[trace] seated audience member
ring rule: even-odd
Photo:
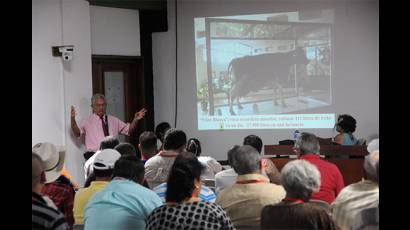
[[[216,196],[214,192],[208,187],[202,184],[200,192],[198,197],[200,201],[213,202],[215,202],[216,198]],[[157,193],[157,194],[165,204],[165,196],[167,188],[167,183],[162,183],[153,189],[153,191]]]
[[[89,229],[145,229],[147,217],[154,209],[162,204],[161,199],[152,191],[146,188],[141,185],[144,175],[144,164],[135,156],[122,156],[115,162],[112,182],[111,180],[103,189],[96,193],[89,201],[85,209],[84,221],[86,230]]]
[[[281,178],[282,184],[286,191],[286,196],[280,203],[272,205],[268,205],[263,208],[261,215],[261,229],[338,229],[328,213],[322,208],[313,203],[309,202],[313,191],[318,191],[320,187],[320,173],[315,165],[303,160],[294,160],[286,164],[282,170]]]
[[[121,155],[122,156],[130,155],[137,156],[138,159],[141,159],[141,155],[138,153],[133,145],[129,143],[121,143],[114,148],[114,149],[118,151]],[[144,180],[142,184],[144,187],[149,188],[149,187],[145,179]],[[145,163],[144,161],[141,162]]]
[[[373,151],[379,150],[379,138],[375,138],[377,139],[373,139],[372,142],[371,140],[367,146],[367,151],[370,153],[375,152]]]
[[[365,180],[352,184],[351,184],[343,189],[331,205],[332,215],[333,220],[344,230],[348,230],[351,229],[353,221],[360,211],[369,208],[377,208],[379,203],[379,188],[378,183],[377,168],[376,166],[379,160],[379,152],[380,151],[376,150],[365,157],[364,166],[365,176]]]
[[[55,229],[60,230],[70,229],[70,228],[65,219],[63,214],[59,211],[57,209],[52,201],[47,197],[43,197],[41,194],[42,188],[46,180],[46,177],[42,159],[36,154],[32,152],[32,229]]]
[[[141,153],[141,159],[144,163],[149,159],[157,154],[158,151],[157,146],[157,138],[155,134],[153,132],[149,131],[144,131],[139,137],[139,143],[138,147]]]
[[[344,181],[341,173],[336,165],[327,161],[320,159],[320,146],[316,136],[310,133],[302,132],[300,136],[295,143],[294,150],[297,155],[299,159],[308,161],[317,167],[321,175],[320,191],[312,193],[312,199],[320,200],[325,201],[329,204],[331,204],[339,193],[344,187]]]
[[[201,149],[201,145],[198,139],[192,138],[187,141],[187,146],[186,150],[196,155],[199,161],[205,166],[205,170],[201,176],[205,179],[215,179],[215,174],[221,171],[222,167],[220,163],[213,158],[208,156],[200,156],[202,152]]]
[[[378,230],[379,228],[379,203],[376,207],[368,208],[365,209],[360,211],[359,212],[354,219],[351,229],[354,230]],[[376,164],[377,174],[377,178],[379,178],[379,162],[378,160]],[[379,181],[379,179],[376,180]]]
[[[370,229],[374,230],[379,229],[379,205],[378,203],[377,207],[367,208],[359,212],[357,216],[356,216],[351,229],[356,230],[363,230],[365,229],[370,230]],[[377,182],[379,185],[379,162],[378,160],[376,164],[377,178]]]
[[[345,114],[343,114],[338,117],[336,125],[336,131],[340,133],[334,137],[334,142],[341,145],[345,145],[349,146],[358,144],[358,140],[353,136],[353,133],[356,129],[356,121],[352,116]]]
[[[136,156],[139,160],[140,158],[137,153],[136,149],[132,144],[125,142],[123,143],[121,143],[114,147],[114,150],[118,151],[121,155],[122,156],[123,156],[131,155]]]
[[[112,136],[107,136],[101,141],[100,145],[100,149],[95,153],[85,162],[84,166],[85,174],[85,178],[87,179],[92,172],[93,170],[93,164],[96,154],[102,150],[107,149],[113,149],[119,144],[119,140],[116,138]]]
[[[86,188],[81,188],[76,194],[74,200],[74,206],[73,211],[75,222],[75,224],[84,224],[84,210],[89,200],[95,193],[99,191],[107,185],[111,179],[115,162],[117,160],[121,157],[120,153],[115,150],[110,149],[106,149],[96,154],[94,161],[94,169],[93,173],[96,175],[96,180],[92,182],[90,186]]]
[[[201,188],[198,198],[202,201],[211,202],[215,202],[216,196],[214,192],[211,189],[204,185],[202,185]],[[153,191],[157,193],[157,194],[165,204],[165,196],[167,188],[167,183],[162,183],[154,188]],[[201,162],[201,164],[205,167],[205,165]],[[175,160],[174,165],[176,162]],[[206,167],[204,171],[203,169],[204,172],[206,169]],[[176,160],[178,159],[177,157]]]
[[[229,218],[221,207],[213,203],[201,201],[198,197],[201,189],[201,174],[204,167],[192,153],[185,152],[178,155],[171,169],[167,183],[166,198],[166,203],[160,207],[156,208],[150,215],[147,222],[147,230],[151,230],[196,229],[204,229],[213,230],[226,229],[234,229],[232,224]]]
[[[79,188],[77,184],[75,183],[67,169],[64,166],[61,172],[61,175],[68,179],[70,183],[73,187],[76,192]]]
[[[237,174],[234,169],[233,166],[234,162],[233,161],[233,156],[237,150],[240,146],[236,145],[229,150],[228,149],[227,156],[228,162],[229,164],[232,168],[225,170],[222,171],[216,174],[215,175],[215,193],[217,194],[224,189],[230,187],[235,184],[237,176]]]
[[[121,155],[122,156],[128,155],[132,155],[137,156],[138,159],[141,159],[141,155],[137,152],[135,148],[132,144],[128,143],[121,143],[114,148],[114,149],[118,151]],[[144,187],[149,188],[148,184],[144,178],[144,180],[142,184]],[[144,161],[141,162],[145,163]]]
[[[168,175],[173,163],[175,159],[178,154],[185,150],[187,140],[186,135],[183,131],[175,129],[169,129],[165,135],[164,144],[164,150],[148,160],[145,164],[145,178],[148,184],[151,189],[167,181]]]
[[[269,183],[269,179],[261,174],[261,159],[257,150],[249,145],[245,145],[238,148],[233,156],[234,160],[233,166],[238,175],[236,182],[232,187],[222,190],[218,195],[216,201],[227,213],[234,225],[238,229],[260,229],[261,211],[265,205],[278,203],[284,198],[286,194],[283,187],[275,184]]]
[[[135,148],[132,144],[124,142],[125,143],[121,143],[115,146],[113,149],[118,151],[121,155],[121,156],[128,155],[134,155],[138,157],[139,159],[137,152]],[[93,168],[89,168],[91,172],[86,179],[84,186],[84,188],[86,188],[90,186],[91,182],[95,181],[96,179],[96,177],[92,169]],[[115,140],[114,142],[110,142],[110,140],[108,143],[103,145],[102,147],[105,149],[111,149],[111,147],[115,144]],[[102,151],[100,150],[95,153]]]
[[[64,215],[66,220],[70,227],[72,227],[74,222],[73,213],[73,205],[75,192],[74,188],[69,180],[65,177],[61,175],[61,171],[64,165],[65,157],[65,152],[59,152],[53,144],[49,143],[38,143],[32,148],[32,152],[38,155],[41,159],[43,161],[46,175],[46,181],[42,189],[42,194],[49,197],[54,203],[60,212],[61,211]]]
[[[263,164],[264,168],[264,171],[270,180],[271,183],[280,184],[280,173],[279,171],[271,160],[267,159],[262,159]],[[246,137],[245,136],[243,143],[243,145],[249,145],[253,147],[261,154],[263,145],[262,139],[259,137],[255,135],[250,135]]]
[[[171,125],[167,122],[161,122],[161,123],[157,125],[155,129],[155,133],[156,137],[160,140],[161,144],[160,148],[159,146],[159,151],[161,151],[163,150],[165,133],[170,129],[171,129]]]

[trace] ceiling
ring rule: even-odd
[[[120,8],[128,9],[149,10],[163,10],[167,8],[167,0],[86,0],[92,5],[109,7]]]

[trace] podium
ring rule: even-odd
[[[359,181],[363,178],[364,174],[364,170],[363,166],[364,158],[368,153],[365,145],[348,146],[332,145],[320,145],[320,154],[322,159],[330,162],[335,164],[339,169],[344,179],[345,186]],[[272,160],[276,167],[280,170],[284,167],[285,164],[292,160],[297,159],[296,155],[293,151],[293,145],[264,145],[264,158],[268,158]]]

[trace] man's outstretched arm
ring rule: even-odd
[[[140,110],[141,111],[136,112],[134,118],[130,124],[128,132],[129,135],[133,133],[137,126],[138,121],[144,117],[146,112],[148,111],[144,108]]]

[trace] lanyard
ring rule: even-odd
[[[179,155],[175,153],[167,154],[164,152],[160,152],[159,156],[166,157],[175,157]]]
[[[237,181],[236,184],[246,184],[261,183],[266,183],[266,181],[261,179],[252,179],[254,180],[249,180]]]
[[[282,200],[283,202],[286,201],[291,201],[300,203],[304,203],[305,201],[304,200],[290,197],[287,197]]]

